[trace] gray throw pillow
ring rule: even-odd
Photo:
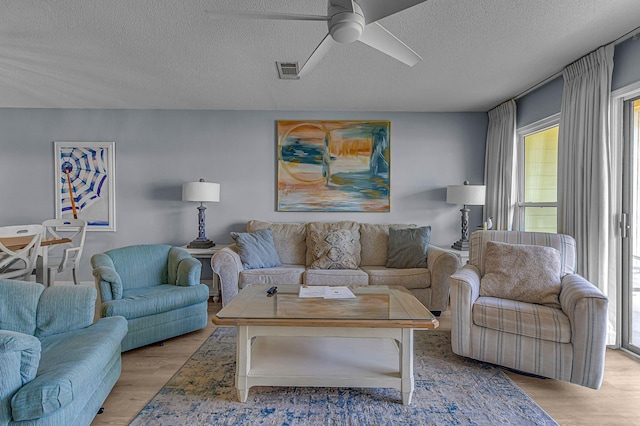
[[[412,268],[427,268],[427,251],[429,243],[431,230],[430,226],[425,227],[409,228],[398,228],[390,227],[389,232],[388,254],[386,266],[390,268],[399,268],[403,269]]]
[[[266,229],[249,233],[240,233],[232,232],[231,236],[236,243],[238,253],[245,269],[253,269],[275,267],[280,266],[281,263],[274,244],[271,230]]]

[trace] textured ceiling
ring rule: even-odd
[[[425,59],[412,69],[361,43],[336,46],[305,79],[297,81],[279,81],[275,61],[299,61],[301,65],[328,31],[324,22],[209,19],[206,10],[234,10],[326,14],[325,0],[0,0],[0,107],[199,109],[411,111],[485,111],[535,85],[587,53],[630,32],[640,24],[640,0],[431,0],[379,21]]]

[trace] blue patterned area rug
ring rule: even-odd
[[[281,387],[251,387],[246,404],[238,402],[234,385],[236,334],[235,328],[226,327],[217,329],[138,415],[131,424],[138,425],[557,425],[555,421],[506,376],[500,368],[457,356],[451,352],[450,331],[415,331],[414,360],[415,390],[411,406],[402,406],[400,391],[393,389],[376,389]]]

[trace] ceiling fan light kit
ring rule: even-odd
[[[354,5],[353,11],[344,11],[343,8],[332,6],[330,2],[328,10],[330,18],[328,22],[328,27],[329,33],[334,40],[339,43],[350,43],[358,41],[366,25],[365,19],[362,13],[362,9],[355,2]],[[337,8],[338,12],[334,12]]]
[[[396,0],[392,2],[384,0],[362,0],[358,2],[351,0],[328,0],[327,16],[309,15],[300,15],[284,13],[267,13],[239,11],[235,12],[230,11],[208,12],[211,19],[223,16],[237,18],[287,20],[327,21],[328,33],[312,53],[299,71],[297,78],[307,75],[336,43],[346,44],[359,41],[409,66],[417,64],[423,59],[408,46],[377,22],[379,20],[426,1],[427,0]]]

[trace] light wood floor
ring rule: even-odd
[[[509,377],[561,425],[640,425],[640,363],[621,351],[607,350],[604,384],[600,390],[596,391],[571,384],[549,379],[539,379],[508,372]],[[184,363],[216,328],[209,320],[208,328],[166,341],[163,346],[153,345],[123,353],[123,367],[121,377],[104,404],[105,412],[96,417],[92,425],[127,425]],[[443,313],[440,319],[442,329],[450,330],[450,311]],[[220,304],[210,303],[209,312],[211,316],[220,309]]]

